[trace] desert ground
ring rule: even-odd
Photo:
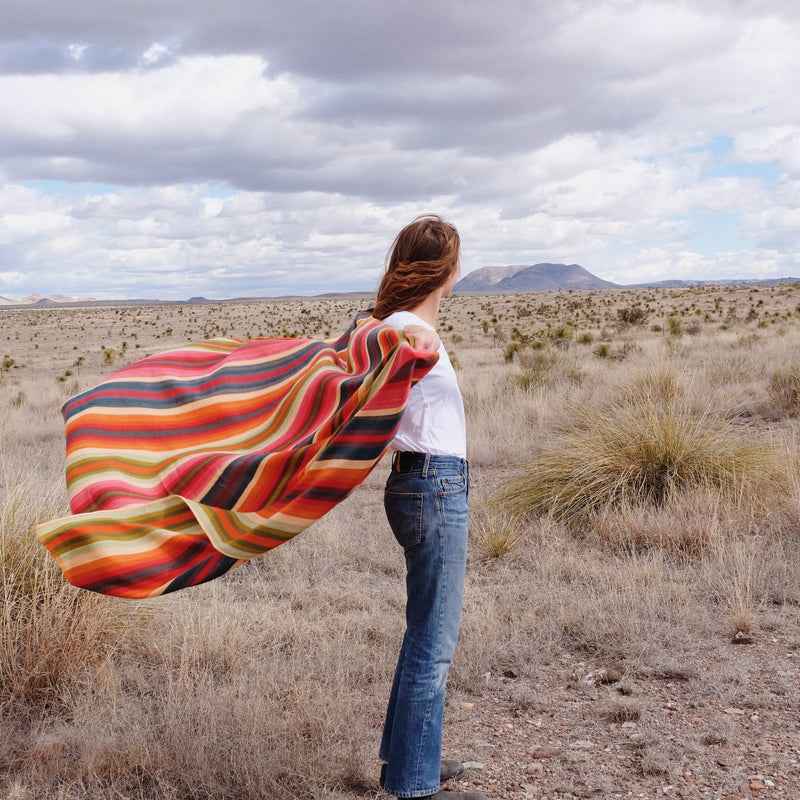
[[[459,375],[466,408],[471,466],[471,545],[461,638],[451,672],[445,726],[445,755],[468,763],[467,775],[451,788],[481,788],[491,800],[594,798],[800,798],[800,285],[456,296],[444,302],[438,327]],[[403,560],[382,513],[387,458],[344,503],[297,538],[208,584],[144,602],[98,596],[69,586],[35,537],[34,525],[67,513],[61,402],[130,361],[189,342],[220,337],[337,337],[365,303],[361,298],[50,309],[0,309],[0,795],[8,799],[215,800],[379,798],[377,749],[385,704],[403,628]]]

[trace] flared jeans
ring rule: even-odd
[[[417,453],[396,453],[384,496],[385,510],[395,537],[404,550],[407,570],[406,628],[391,690],[379,754],[386,765],[385,791],[399,798],[425,797],[438,791],[440,782],[441,748],[446,683],[459,632],[467,554],[469,469],[466,460],[453,456],[439,456]]]

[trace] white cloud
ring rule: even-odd
[[[18,252],[25,280],[15,279],[16,293],[28,294],[44,281],[60,292],[73,293],[70,283],[91,287],[93,296],[136,296],[165,287],[169,297],[182,298],[199,294],[212,297],[293,293],[316,293],[336,289],[374,288],[388,240],[395,228],[413,215],[411,210],[400,220],[388,220],[386,213],[367,204],[319,195],[299,195],[287,204],[286,198],[258,193],[240,193],[227,198],[208,198],[200,188],[174,187],[122,191],[74,201],[67,193],[45,198],[19,186],[0,189],[0,252]],[[48,206],[47,213],[9,213],[10,197],[26,195],[33,210],[40,202]]]
[[[737,137],[735,145],[735,153],[737,157],[746,162],[759,162],[772,161],[779,165],[781,169],[794,179],[800,179],[800,125],[792,123],[787,123],[777,126],[770,126],[754,130],[748,130],[743,132]]]
[[[71,58],[76,62],[80,62],[82,59],[86,50],[87,46],[84,44],[71,43],[68,48]]]
[[[145,66],[153,66],[166,59],[170,55],[170,51],[168,47],[161,43],[153,43],[143,54],[141,60]]]
[[[22,272],[0,272],[0,281],[5,284],[11,286],[16,286],[24,282],[25,276]]]
[[[223,135],[246,115],[255,111],[280,117],[288,115],[296,105],[297,91],[286,78],[268,79],[264,76],[265,63],[255,56],[232,56],[219,58],[196,57],[183,59],[159,71],[96,74],[76,73],[29,76],[9,75],[0,77],[0,138],[10,144],[25,138],[42,146],[53,145],[51,153],[71,149],[80,150],[82,140],[87,144],[93,140],[113,147],[115,137],[120,137],[120,151],[128,140],[151,141],[155,145],[162,140],[193,142],[198,148]]]
[[[399,227],[421,211],[441,211],[459,225],[464,243],[463,271],[490,263],[578,262],[605,277],[638,273],[670,278],[684,273],[799,269],[796,209],[800,202],[800,102],[792,77],[800,72],[800,19],[791,5],[771,0],[710,0],[704,4],[651,0],[538,4],[506,0],[489,5],[413,0],[400,6],[357,0],[335,7],[304,0],[288,5],[236,0],[223,4],[200,0],[190,9],[175,0],[153,5],[121,0],[110,14],[81,4],[54,8],[44,20],[24,0],[7,0],[0,43],[0,274],[24,274],[25,292],[137,294],[156,277],[176,296],[250,294],[374,287],[386,248]],[[696,245],[704,222],[724,213],[734,216],[716,253]],[[727,167],[775,164],[772,177]],[[732,143],[721,164],[718,136]]]

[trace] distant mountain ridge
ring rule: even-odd
[[[578,264],[539,263],[529,266],[490,266],[479,268],[469,273],[455,284],[454,293],[493,293],[536,292],[566,290],[583,290],[698,287],[721,285],[745,286],[774,285],[800,282],[800,277],[785,277],[770,279],[758,279],[694,280],[686,281],[677,279],[634,284],[618,284],[601,279]]]
[[[154,298],[109,298],[100,300],[92,297],[74,297],[63,295],[44,296],[40,295],[31,295],[20,300],[13,300],[0,295],[0,312],[13,309],[63,308],[70,307],[107,307],[149,305],[167,305],[208,304],[234,302],[273,301],[338,298],[361,298],[368,299],[374,297],[374,291],[354,291],[350,292],[330,292],[314,295],[245,296],[211,299],[200,296],[194,296],[186,300],[165,300]]]
[[[54,306],[72,303],[78,303],[91,302],[96,299],[92,297],[75,297],[59,294],[45,296],[37,294],[33,294],[19,300],[12,300],[6,297],[0,296],[0,306]]]
[[[472,271],[459,280],[454,288],[454,292],[479,294],[541,292],[565,290],[586,290],[701,287],[708,286],[767,286],[800,282],[798,277],[785,277],[766,279],[684,280],[672,279],[634,284],[617,284],[600,278],[577,264],[539,263],[532,265],[485,266]],[[372,297],[374,292],[330,292],[312,296],[292,295],[230,298],[213,300],[197,296],[184,300],[160,300],[151,298],[98,300],[92,297],[75,297],[59,294],[46,296],[34,294],[16,301],[0,295],[0,310],[18,308],[51,308],[71,306],[163,305],[241,301],[278,300],[344,297]]]

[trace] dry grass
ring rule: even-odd
[[[473,541],[473,552],[477,552],[478,556],[487,560],[503,558],[526,540],[528,532],[523,520],[510,514],[493,509],[483,509],[478,512],[473,512],[470,521],[470,534]]]
[[[641,718],[642,711],[641,704],[635,700],[625,699],[620,699],[608,705],[604,710],[603,714],[608,721],[620,723],[636,721]]]
[[[797,642],[794,610],[800,602],[800,475],[794,455],[800,430],[792,386],[800,330],[796,316],[800,288],[659,290],[452,298],[442,311],[440,330],[457,359],[467,415],[473,476],[472,546],[461,639],[451,673],[449,721],[459,719],[459,698],[478,705],[489,697],[507,700],[514,714],[542,725],[569,718],[572,701],[595,702],[580,679],[596,665],[616,664],[632,688],[649,676],[688,686],[698,709],[712,696],[717,710],[736,705],[741,678],[732,666],[706,682],[697,652],[741,633]],[[380,489],[387,469],[383,464],[351,497],[303,536],[211,584],[142,604],[113,600],[72,590],[33,539],[33,524],[64,512],[62,425],[57,408],[66,396],[135,357],[207,336],[336,335],[360,307],[358,299],[0,313],[0,352],[9,354],[0,379],[0,626],[0,796],[22,800],[130,797],[140,800],[376,797],[377,744],[403,622],[403,558],[383,518]],[[740,735],[721,711],[678,746],[643,731],[637,758],[619,763],[624,788],[658,791],[700,757],[691,748],[718,747]],[[576,725],[647,726],[661,707],[642,694],[622,698],[610,694]],[[764,712],[793,702],[790,666],[775,657],[758,703]],[[562,688],[541,688],[572,664],[574,694],[562,702]],[[575,764],[566,759],[561,784],[572,786]],[[592,349],[606,343],[611,357],[597,358]]]
[[[779,490],[786,456],[774,446],[747,438],[729,421],[710,408],[699,412],[686,404],[649,397],[641,402],[575,409],[573,428],[555,445],[524,466],[500,496],[498,502],[513,512],[525,514],[548,514],[560,521],[575,523],[610,508],[628,508],[642,505],[659,507],[686,492],[705,489],[735,504],[765,501],[775,488]]]
[[[795,362],[791,362],[785,366],[774,370],[770,376],[769,383],[769,390],[770,394],[779,407],[791,416],[796,416],[800,411],[800,365]]]

